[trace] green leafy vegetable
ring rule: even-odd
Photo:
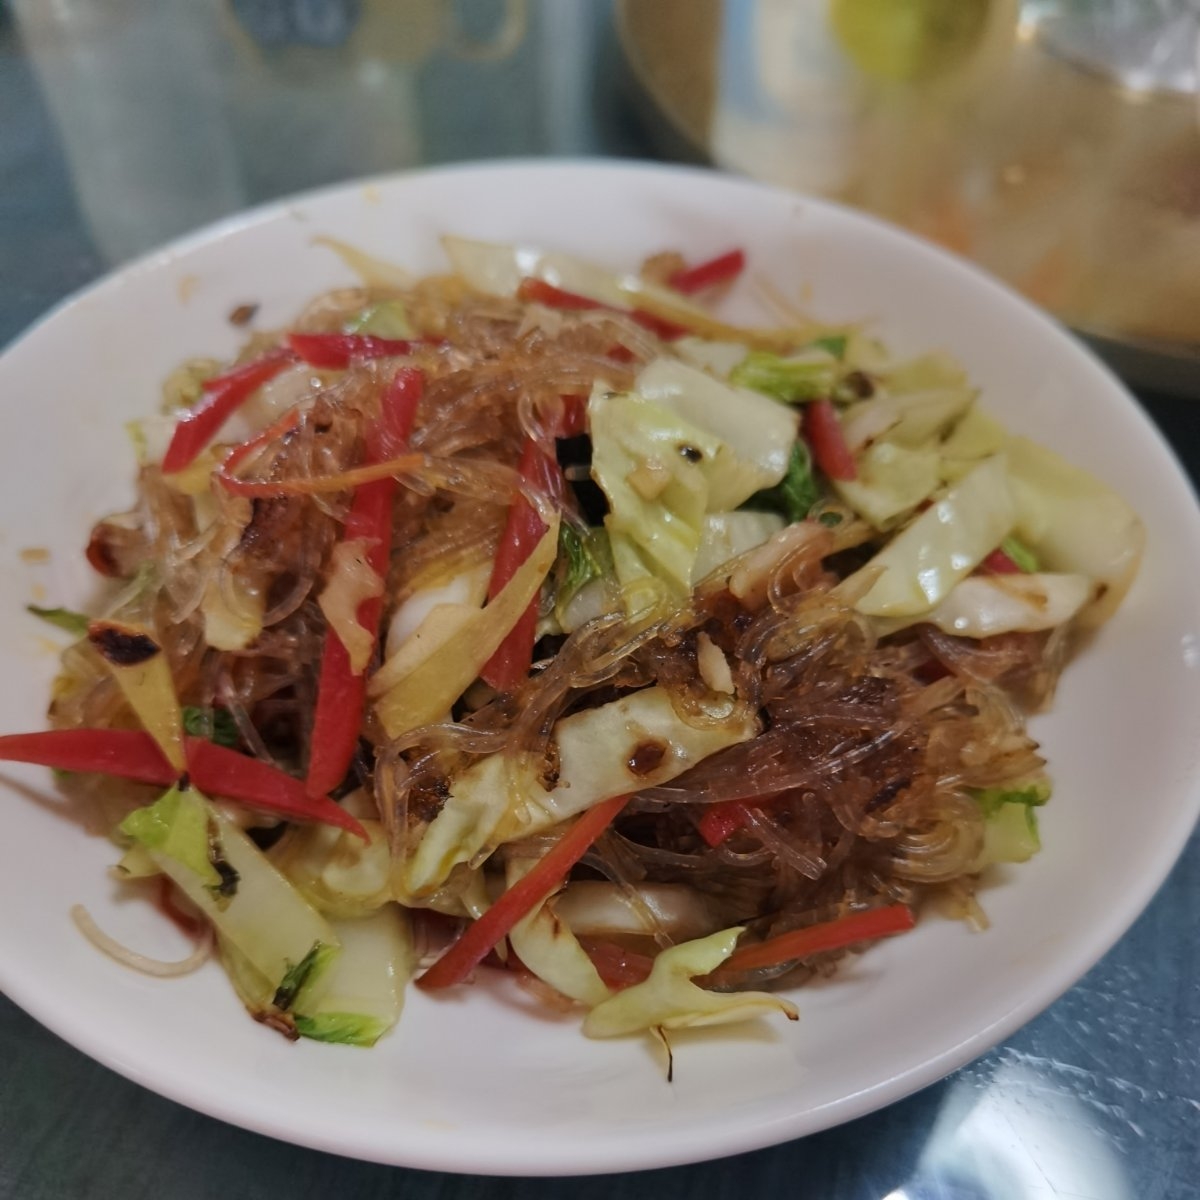
[[[787,472],[782,480],[772,488],[759,491],[743,506],[749,510],[778,512],[789,524],[803,520],[820,498],[821,494],[814,475],[811,455],[804,440],[796,439],[790,454]]]
[[[320,975],[321,993],[316,999],[302,993],[295,1001],[293,1012],[296,1030],[303,1036],[318,1040],[369,1046],[396,1024],[402,1011],[405,989],[415,972],[418,959],[408,914],[392,902],[364,918],[335,922],[334,927],[341,950],[327,972]]]
[[[296,1031],[306,1038],[329,1043],[347,1044],[372,1047],[390,1027],[389,1023],[378,1018],[355,1013],[340,1013],[324,1012],[314,1016],[295,1015],[293,1019]]]
[[[81,613],[61,607],[55,608],[44,608],[30,603],[25,607],[27,611],[52,625],[78,637],[86,636],[90,619]]]
[[[205,803],[195,791],[174,786],[153,804],[135,810],[127,815],[119,827],[119,831],[156,855],[168,857],[191,872],[205,888],[212,889],[222,886],[222,877],[210,859],[209,820]]]
[[[222,956],[237,967],[230,972],[244,1000],[268,1003],[295,964],[302,962],[318,942],[332,951],[310,971],[305,988],[312,1000],[339,943],[332,926],[311,907],[241,829],[192,787],[185,790],[175,787],[153,804],[131,812],[118,828],[144,848],[157,865],[214,925],[222,943]],[[233,895],[222,894],[228,880],[236,875],[237,885]]]
[[[569,521],[563,520],[559,530],[558,554],[554,574],[555,609],[561,623],[566,607],[574,596],[589,582],[613,573],[613,555],[607,534],[601,529],[590,529],[583,533]]]
[[[337,947],[327,946],[318,941],[298,963],[290,964],[275,992],[272,1003],[279,1011],[287,1011],[292,1008],[309,982],[323,971],[337,953]]]
[[[1032,574],[1040,571],[1040,565],[1038,555],[1016,536],[1011,535],[1002,541],[1000,548],[1003,553],[1025,573]]]
[[[781,1012],[792,1020],[798,1019],[797,1009],[788,1001],[771,993],[744,991],[722,993],[705,990],[692,982],[693,977],[711,973],[732,954],[742,928],[734,927],[697,940],[681,943],[657,954],[649,978],[618,993],[594,1007],[584,1021],[584,1034],[597,1038],[621,1036],[648,1030],[661,1030],[736,1022],[772,1012]]]
[[[1052,785],[1048,779],[1037,779],[1026,783],[986,788],[977,788],[969,789],[971,796],[979,805],[986,817],[994,816],[1004,805],[1011,804],[1023,805],[1027,807],[1039,807],[1047,803],[1052,793]]]
[[[1027,861],[1041,848],[1036,809],[1047,802],[1051,794],[1051,785],[1048,779],[1042,778],[1013,785],[968,790],[985,816],[984,846],[974,868],[980,870],[993,863],[1021,863]]]
[[[182,718],[184,730],[190,736],[204,737],[218,745],[234,749],[239,743],[239,733],[235,719],[229,711],[221,708],[201,707],[188,705],[182,708]]]
[[[811,350],[787,357],[764,351],[752,351],[730,374],[730,383],[757,391],[785,404],[797,403],[829,396],[836,383],[838,372],[838,356],[819,340]],[[842,337],[840,348],[844,353],[846,340]]]
[[[407,339],[414,336],[414,331],[402,301],[390,299],[370,306],[345,324],[345,333],[362,334],[394,339]]]
[[[849,340],[846,334],[838,334],[834,335],[827,335],[814,339],[810,345],[824,350],[835,358],[840,360],[844,358]]]

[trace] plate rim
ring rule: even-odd
[[[797,1116],[782,1112],[750,1133],[702,1147],[673,1144],[665,1153],[644,1148],[608,1163],[603,1139],[590,1141],[572,1154],[582,1165],[572,1165],[558,1157],[532,1161],[526,1149],[454,1163],[438,1141],[427,1155],[407,1145],[399,1155],[368,1137],[311,1137],[266,1113],[198,1101],[195,1089],[178,1085],[171,1075],[149,1075],[126,1060],[115,1047],[64,1020],[47,1019],[27,1003],[19,975],[0,956],[0,986],[26,1013],[89,1057],[158,1094],[216,1119],[288,1142],[366,1161],[461,1173],[508,1175],[598,1174],[693,1163],[757,1149],[824,1130],[882,1108],[932,1084],[998,1044],[1064,994],[1113,947],[1141,915],[1187,847],[1200,807],[1200,780],[1192,780],[1186,792],[1191,802],[1150,857],[1151,864],[1123,894],[1120,918],[1093,928],[1089,939],[1072,942],[1072,962],[1083,965],[1065,972],[1042,971],[1043,985],[1015,1001],[987,1025],[913,1067]],[[269,200],[192,231],[111,270],[56,303],[0,350],[0,371],[46,336],[46,330],[80,305],[118,294],[130,279],[161,271],[195,251],[286,216],[289,209],[336,199],[374,187],[392,188],[430,177],[488,173],[680,176],[789,200],[852,223],[869,225],[937,259],[968,287],[995,292],[1043,326],[1074,359],[1074,365],[1119,394],[1159,452],[1171,462],[1171,504],[1185,499],[1192,508],[1190,531],[1200,554],[1200,522],[1195,491],[1168,441],[1121,380],[1057,322],[999,280],[940,247],[876,217],[830,201],[701,167],[604,158],[518,158],[471,161],[386,173],[340,182]]]

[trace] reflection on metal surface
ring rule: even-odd
[[[990,1079],[981,1084],[972,1068],[963,1073],[948,1091],[912,1181],[904,1187],[911,1200],[946,1194],[983,1200],[1040,1200],[1067,1195],[1084,1200],[1128,1200],[1133,1195],[1123,1164],[1082,1100],[1042,1071],[1043,1064],[1011,1054],[1002,1059]]]
[[[1198,0],[962,0],[947,10],[941,0],[732,0],[693,7],[689,0],[623,1],[620,21],[627,55],[644,88],[672,123],[719,163],[786,186],[821,193],[883,215],[978,262],[1081,330],[1124,345],[1137,344],[1141,364],[1177,355],[1174,367],[1186,386],[1200,391],[1200,115],[1194,92],[1200,20]]]
[[[1114,1058],[1134,1070],[1139,1059],[1143,1077],[1193,1086],[1199,1084],[1195,1045],[1180,1043],[1170,1064],[1156,1058],[1162,1038],[1145,1025],[1150,1016],[1136,993],[1145,983],[1128,977],[1128,994],[1107,991],[1124,977],[1114,961],[1014,1040],[956,1074],[939,1088],[940,1108],[928,1127],[921,1151],[906,1180],[882,1200],[1098,1200],[1130,1200],[1134,1197],[1174,1200],[1197,1195],[1195,1171],[1200,1130],[1200,1101],[1193,1094],[1140,1085],[1107,1070],[1082,1067],[1078,1062]],[[1094,990],[1103,1010],[1111,1011],[1112,1030],[1076,1018],[1076,1013],[1098,1011],[1084,996]],[[1044,1056],[1020,1047],[1047,1043],[1059,1056]],[[1104,1049],[1111,1035],[1111,1056]]]

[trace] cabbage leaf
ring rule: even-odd
[[[715,752],[754,737],[759,729],[754,716],[730,701],[728,717],[699,728],[686,723],[676,713],[665,690],[654,686],[560,720],[555,726],[551,755],[558,765],[557,779],[547,789],[534,766],[497,753],[473,763],[452,782],[448,799],[424,833],[405,867],[404,888],[409,896],[421,897],[438,889],[458,864],[472,861],[489,849],[551,828],[609,798],[669,781]],[[636,774],[628,764],[637,749],[648,744],[663,752],[657,764]]]
[[[1017,515],[1016,532],[1032,549],[1048,571],[1083,574],[1100,585],[1095,602],[1080,616],[1085,623],[1099,624],[1114,612],[1132,584],[1144,550],[1145,530],[1141,521],[1122,497],[1087,471],[1067,462],[1051,450],[1018,436],[1010,441],[1006,451]]]
[[[694,977],[711,973],[733,953],[742,928],[736,927],[674,946],[657,955],[648,979],[621,991],[594,1007],[584,1020],[583,1032],[593,1038],[617,1037],[644,1031],[684,1028],[736,1022],[779,1011],[792,1020],[799,1019],[796,1007],[782,997],[764,992],[711,992],[692,983]]]
[[[763,489],[772,487],[784,479],[797,435],[796,415],[747,388],[735,387],[675,358],[659,357],[643,367],[635,382],[635,390],[642,398],[669,409],[718,438],[721,443],[714,457],[701,463],[709,485],[708,512],[734,509]]]
[[[145,848],[156,864],[212,922],[220,937],[234,946],[273,992],[292,969],[319,945],[335,951],[339,944],[331,925],[308,903],[240,828],[193,788],[174,787],[153,804],[133,811],[120,823],[120,832]],[[307,986],[314,991],[320,980],[314,977]]]
[[[1017,512],[1009,485],[1006,458],[998,454],[979,463],[960,482],[907,525],[864,566],[839,586],[843,594],[854,595],[862,586],[868,589],[855,600],[855,607],[865,615],[896,617],[929,613],[1013,530]]]
[[[949,634],[971,638],[984,638],[1010,632],[1033,632],[1055,628],[1074,618],[1094,594],[1094,584],[1084,575],[1072,574],[1035,573],[1031,574],[974,575],[960,581],[931,612],[900,618],[878,618],[875,623],[878,634],[886,636],[919,621],[931,624]]]
[[[591,960],[580,945],[570,927],[556,915],[553,897],[538,904],[516,923],[509,934],[509,941],[515,954],[532,973],[564,995],[589,1007],[599,1004],[610,994]],[[510,850],[506,866],[506,884],[510,889],[538,864],[539,857],[519,855]]]

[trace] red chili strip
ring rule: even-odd
[[[497,552],[487,592],[488,600],[493,600],[510,581],[541,540],[547,528],[533,506],[523,494],[517,492],[510,507],[506,524]],[[525,679],[531,667],[538,612],[538,600],[536,596],[481,671],[481,677],[491,686],[500,691],[512,691]],[[562,473],[556,461],[550,459],[535,438],[526,438],[518,469],[521,479],[549,495],[561,497],[565,488]]]
[[[222,375],[206,381],[202,386],[203,396],[195,406],[180,417],[162,463],[162,471],[167,474],[183,470],[192,463],[229,417],[264,384],[284,370],[295,359],[289,350],[278,349]]]
[[[498,942],[507,936],[517,922],[559,887],[573,867],[625,806],[629,796],[618,796],[602,802],[582,814],[531,871],[505,892],[483,916],[469,925],[461,936],[416,982],[424,990],[434,990],[462,983]]]
[[[915,919],[910,907],[899,903],[850,915],[831,921],[792,931],[736,951],[718,970],[722,973],[751,970],[803,959],[812,955],[907,931],[914,927]]]
[[[318,368],[343,369],[349,366],[352,360],[402,356],[412,353],[416,343],[410,340],[386,338],[368,334],[327,334],[289,333],[286,338],[289,348],[303,361]]]
[[[742,249],[735,249],[690,267],[680,269],[669,276],[668,283],[671,288],[685,295],[694,295],[736,279],[744,270],[746,259]]]
[[[302,414],[298,407],[293,407],[277,420],[244,442],[235,447],[225,458],[221,466],[223,472],[232,471],[248,458],[262,448],[283,437],[299,424]]]
[[[525,277],[519,283],[516,295],[518,300],[525,303],[538,303],[548,307],[570,311],[578,311],[610,309],[609,305],[561,288],[535,277]]]
[[[735,832],[751,823],[747,808],[762,808],[780,799],[786,793],[776,793],[757,797],[716,802],[707,807],[697,823],[697,830],[708,846],[716,848]]]
[[[366,671],[354,671],[344,644],[331,626],[325,637],[319,678],[306,791],[312,797],[325,796],[345,779],[359,740],[365,703]],[[367,563],[380,578],[386,579],[390,555],[396,481],[390,477],[358,486],[344,524],[343,541],[364,540]],[[424,376],[418,369],[400,368],[382,398],[380,418],[367,433],[367,463],[385,461],[402,452],[412,427],[424,388]],[[376,640],[383,606],[383,595],[363,600],[356,613],[357,621]]]
[[[720,845],[729,837],[747,824],[749,820],[743,801],[730,800],[716,803],[708,806],[697,823],[697,830],[707,845],[714,848]]]
[[[291,820],[319,822],[346,829],[365,839],[365,832],[357,820],[327,797],[308,797],[302,782],[266,763],[200,738],[186,737],[185,746],[188,774],[199,790],[207,794],[224,797]],[[177,774],[149,734],[139,730],[117,730],[87,728],[48,731],[0,736],[0,761],[24,762],[74,772],[93,772],[165,787],[177,782]]]
[[[846,442],[837,413],[829,399],[819,399],[805,405],[803,430],[817,466],[830,480],[851,481],[857,478],[856,464]]]
[[[654,334],[664,341],[675,341],[689,333],[689,329],[685,326],[657,316],[643,310],[635,309],[629,314],[634,321]]]
[[[625,310],[558,287],[536,278],[526,277],[521,280],[517,292],[517,299],[527,303],[539,303],[548,307],[569,311],[585,311],[600,310],[623,313],[664,340],[674,340],[685,335],[689,331],[686,327],[639,309]]]

